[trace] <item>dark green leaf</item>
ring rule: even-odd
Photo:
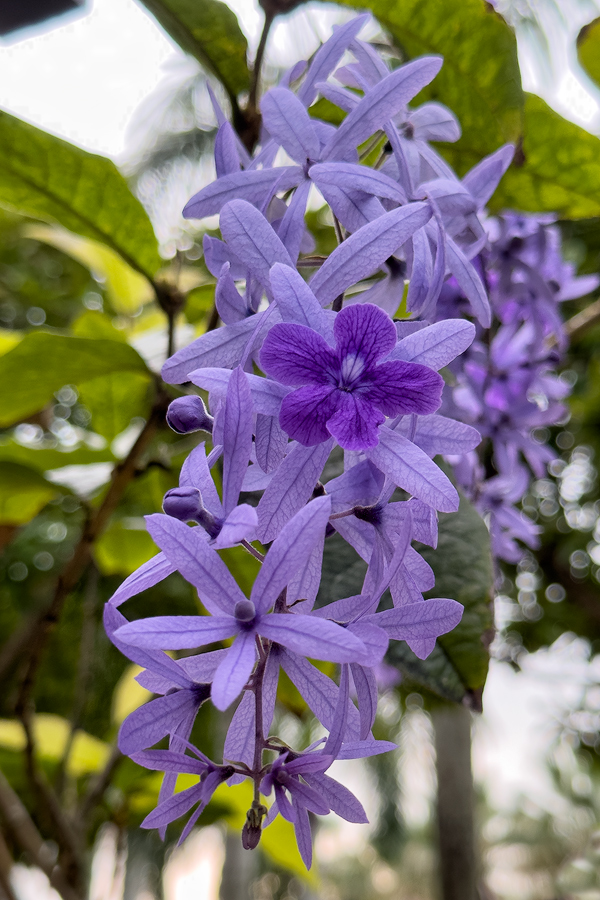
[[[128,372],[147,373],[146,365],[137,352],[130,346],[117,341],[85,339],[42,332],[31,332],[16,347],[0,358],[0,390],[3,400],[0,410],[0,426],[9,425],[37,412],[51,399],[56,391],[66,384],[80,384],[95,377],[115,372]]]
[[[37,471],[14,462],[2,461],[0,465],[0,524],[21,525],[35,517],[46,504],[56,496],[59,491],[57,487],[49,482]]]
[[[588,76],[600,87],[600,17],[595,19],[590,23],[582,28],[577,38],[577,53],[580,64]]]
[[[114,462],[115,458],[109,449],[95,450],[85,446],[70,450],[47,449],[23,446],[15,441],[8,440],[0,443],[0,461],[20,463],[41,472],[60,468],[70,465],[83,465],[102,462]]]
[[[184,50],[192,55],[221,81],[231,98],[250,88],[250,79],[246,61],[247,41],[240,28],[235,14],[221,0],[141,0],[168,33]]]
[[[91,412],[91,429],[110,441],[127,428],[134,417],[147,417],[150,400],[148,388],[149,382],[149,374],[133,372],[112,372],[84,382],[79,388],[80,400]]]
[[[582,218],[600,216],[600,140],[580,127],[565,120],[536,95],[526,94],[523,149],[524,163],[520,166],[512,165],[502,180],[489,206],[494,209],[512,208],[529,212],[554,212],[563,218]]]
[[[116,251],[130,266],[151,278],[162,264],[152,226],[141,204],[130,191],[125,180],[110,159],[91,154],[10,115],[0,110],[0,203],[35,218],[57,222],[75,233],[102,243]]]
[[[504,143],[517,140],[520,134],[523,99],[514,33],[490,5],[480,0],[373,0],[368,6],[396,44],[411,58],[427,54],[441,54],[444,58],[444,64],[438,76],[419,96],[418,101],[435,100],[447,105],[458,118],[464,135],[455,145],[439,145],[442,150],[449,148],[453,162],[460,174]],[[344,6],[361,6],[354,0],[341,0]]]

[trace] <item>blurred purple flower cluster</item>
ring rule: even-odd
[[[368,18],[363,15],[338,28],[308,63],[296,64],[261,101],[263,128],[259,147],[251,157],[214,100],[219,126],[215,147],[217,179],[189,200],[184,215],[198,219],[219,214],[221,238],[204,237],[205,263],[217,280],[215,302],[223,326],[203,335],[166,361],[162,375],[169,384],[195,385],[208,393],[209,414],[198,396],[187,394],[173,401],[167,419],[176,432],[208,431],[213,449],[200,442],[183,465],[179,487],[167,492],[162,513],[148,517],[146,526],[161,552],[129,577],[107,604],[104,623],[113,643],[143,669],[137,680],[157,696],[127,717],[118,736],[121,750],[143,765],[165,773],[158,806],[143,826],[160,828],[195,808],[181,837],[185,837],[219,785],[252,779],[255,794],[243,834],[244,847],[253,848],[278,813],[294,824],[302,858],[310,867],[312,850],[308,813],[335,812],[353,822],[367,821],[359,801],[325,772],[335,760],[371,756],[395,746],[373,737],[381,664],[390,640],[405,641],[421,660],[431,654],[437,638],[460,623],[463,607],[452,598],[423,599],[434,586],[433,572],[411,542],[437,547],[437,511],[454,512],[460,502],[454,485],[433,460],[439,454],[455,460],[462,480],[487,510],[497,495],[508,510],[523,458],[538,470],[547,454],[530,436],[531,428],[557,418],[562,386],[549,371],[562,338],[555,312],[556,299],[573,291],[573,277],[555,253],[555,269],[546,271],[535,257],[537,229],[504,219],[490,245],[480,214],[512,159],[512,146],[503,147],[459,180],[429,141],[457,141],[461,129],[451,112],[436,102],[409,109],[408,102],[437,75],[443,61],[426,56],[392,70],[358,34]],[[117,607],[177,570],[198,591],[202,612],[195,616],[161,616],[128,622]],[[326,733],[311,746],[296,751],[271,733],[280,669],[290,678]],[[317,606],[325,539],[337,532],[369,566],[360,593]],[[199,706],[209,699],[221,711],[236,703],[220,762],[213,761],[188,743]],[[340,242],[327,258],[317,256],[304,219],[310,193],[322,195]],[[240,544],[262,562],[249,597],[242,592],[217,551]],[[480,431],[492,441],[499,475],[476,486]],[[309,109],[319,94],[347,113],[338,128],[313,117]],[[501,519],[499,528],[528,541],[529,536],[516,512],[510,525]],[[451,367],[457,384],[441,408],[444,382],[438,372]],[[199,775],[198,785],[174,794],[176,778],[182,772]],[[326,660],[340,665],[338,684],[311,661]],[[343,469],[332,478],[330,459],[343,460]],[[545,410],[532,398],[536,391],[549,399]],[[500,323],[489,341],[492,310]],[[176,659],[167,651],[202,651]],[[148,749],[168,737],[169,750]],[[513,238],[520,227],[522,246],[517,254]],[[536,272],[535,302],[528,297]],[[269,810],[260,798],[274,795]],[[391,605],[379,602],[389,589]],[[547,295],[552,278],[560,287]]]
[[[547,427],[564,423],[567,409],[563,402],[570,390],[570,384],[556,373],[568,341],[560,311],[561,302],[586,295],[600,284],[598,276],[576,277],[574,266],[563,259],[560,234],[552,216],[528,216],[509,213],[486,222],[490,241],[477,257],[480,270],[489,291],[493,321],[490,330],[480,329],[469,349],[452,364],[455,386],[444,404],[447,414],[477,427],[483,439],[477,453],[471,452],[453,461],[458,482],[488,522],[495,557],[517,564],[524,554],[522,543],[533,549],[538,548],[540,528],[518,507],[534,478],[542,478],[555,454],[547,442]],[[468,309],[468,300],[452,278],[444,285],[437,314],[456,315]]]

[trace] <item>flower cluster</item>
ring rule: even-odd
[[[488,221],[489,244],[477,258],[489,290],[493,316],[491,330],[480,329],[469,349],[453,365],[456,385],[446,403],[447,413],[476,427],[484,438],[477,454],[471,453],[456,461],[455,471],[459,482],[489,523],[494,555],[514,564],[524,555],[522,544],[534,549],[538,546],[540,527],[517,507],[535,478],[543,477],[554,454],[547,442],[548,427],[564,422],[568,411],[561,401],[569,394],[570,384],[555,373],[568,340],[559,310],[562,301],[578,298],[595,289],[600,282],[597,276],[575,277],[574,267],[563,259],[559,231],[551,216],[527,216],[510,213]],[[456,282],[445,283],[438,311],[455,315],[466,308],[468,300]]]
[[[444,284],[450,275],[482,330],[489,327],[492,309],[475,259],[488,240],[479,214],[511,160],[513,147],[503,147],[460,180],[428,142],[458,139],[461,129],[450,111],[434,102],[411,109],[408,102],[440,71],[440,57],[424,57],[392,70],[358,35],[368,17],[361,16],[338,28],[307,65],[298,64],[262,100],[262,142],[251,158],[220,110],[215,152],[217,179],[189,200],[184,215],[199,219],[219,213],[221,238],[204,237],[205,263],[217,279],[215,301],[222,325],[179,351],[164,364],[163,377],[170,384],[195,385],[208,393],[209,414],[198,396],[184,395],[172,403],[167,420],[180,434],[203,430],[210,435],[211,451],[199,442],[182,467],[180,486],[166,494],[163,513],[148,517],[147,528],[161,552],[129,577],[107,604],[104,624],[113,642],[144,670],[137,680],[158,696],[131,714],[120,729],[119,746],[141,764],[165,772],[159,805],[143,825],[160,828],[196,807],[183,832],[185,837],[219,784],[250,778],[255,794],[243,834],[244,847],[256,847],[262,830],[279,814],[294,824],[300,851],[308,867],[312,852],[308,813],[335,812],[353,822],[367,821],[359,801],[325,773],[334,760],[376,755],[394,746],[372,737],[378,694],[376,673],[390,641],[405,641],[420,659],[429,656],[438,637],[458,625],[463,607],[451,598],[423,599],[434,586],[433,572],[411,542],[437,546],[437,511],[454,512],[460,503],[456,489],[433,457],[465,457],[480,443],[480,432],[454,414],[440,415],[444,382],[439,373],[470,347],[477,329],[461,312],[445,318]],[[197,616],[165,616],[127,621],[118,606],[177,570],[197,590],[203,611]],[[288,675],[326,732],[314,745],[296,751],[271,733],[280,669]],[[318,605],[324,542],[336,532],[368,565],[361,593]],[[235,704],[220,763],[210,760],[188,743],[199,706],[209,699],[221,711]],[[328,258],[317,257],[305,223],[306,200],[313,187],[329,206],[340,243]],[[217,551],[240,544],[262,563],[249,597],[242,592]],[[319,94],[347,113],[337,128],[312,116],[310,108]],[[173,793],[180,771],[199,775],[197,786]],[[322,673],[311,659],[339,663],[339,682]],[[343,470],[333,478],[327,461],[343,458]],[[506,327],[519,330],[519,310],[514,310]],[[370,153],[379,156],[373,169],[361,163]],[[175,659],[165,651],[201,651]],[[212,476],[216,465],[222,478],[220,493]],[[148,749],[168,737],[169,750]],[[261,797],[274,796],[268,811]]]

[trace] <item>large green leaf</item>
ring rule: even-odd
[[[115,461],[115,457],[109,449],[96,450],[84,445],[76,448],[68,449],[59,449],[41,448],[37,450],[35,446],[25,446],[13,440],[0,440],[0,462],[14,462],[36,470],[38,473],[73,465],[83,465]]]
[[[21,525],[29,521],[37,515],[46,504],[56,496],[59,491],[57,487],[46,480],[40,472],[14,462],[6,461],[0,461],[0,525]]]
[[[582,218],[600,216],[600,140],[580,127],[565,120],[536,95],[527,94],[525,107],[523,153],[524,161],[519,167],[513,164],[502,180],[490,204],[490,208],[497,210],[511,208],[529,212],[554,212],[563,218]]]
[[[250,81],[246,58],[247,42],[240,28],[235,14],[221,0],[141,0],[168,33],[184,50],[194,56],[201,64],[218,77],[231,97],[235,98],[240,93],[249,89]]]
[[[451,148],[452,158],[460,174],[505,142],[519,139],[523,99],[514,33],[499,15],[482,0],[373,0],[367,5],[399,47],[411,58],[427,54],[441,54],[444,58],[444,65],[432,84],[419,95],[419,101],[434,99],[447,105],[459,119],[463,133],[461,140],[455,145],[441,145],[441,149]],[[361,7],[357,0],[337,0],[345,6]]]
[[[132,268],[149,277],[153,276],[162,264],[152,226],[141,204],[130,191],[125,180],[111,161],[103,157],[91,154],[10,115],[0,110],[0,204],[39,219],[54,221],[75,233],[102,243],[116,251]]]
[[[157,549],[152,539],[144,527],[142,518],[141,523],[142,527],[127,527],[128,523],[121,521],[114,523],[99,539],[96,543],[94,553],[100,571],[107,576],[117,574],[125,576],[130,574],[156,554]]]
[[[464,605],[462,621],[453,631],[438,638],[436,650],[423,662],[410,654],[405,644],[392,642],[388,654],[408,679],[450,700],[461,701],[469,691],[472,697],[484,687],[489,661],[486,643],[490,635],[493,622],[490,603],[493,583],[493,574],[489,534],[485,524],[472,505],[463,496],[458,512],[451,514],[440,514],[438,547],[434,550],[427,547],[418,548],[434,570],[436,581],[434,589],[426,596],[450,598]]]
[[[582,28],[577,38],[577,53],[580,64],[588,76],[600,87],[600,17],[595,19],[590,23]]]
[[[37,412],[49,402],[56,391],[66,384],[78,385],[95,377],[115,372],[131,372],[147,373],[146,365],[137,352],[128,345],[117,341],[86,339],[42,332],[31,332],[16,347],[0,358],[0,392],[2,396],[2,404],[0,408],[0,427],[12,424]]]
[[[136,372],[125,372],[119,371],[103,375],[89,380],[79,386],[80,401],[87,407],[91,414],[91,429],[111,441],[127,428],[134,417],[147,417],[150,401],[148,388],[149,382],[149,374]]]

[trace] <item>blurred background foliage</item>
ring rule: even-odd
[[[216,126],[206,89],[210,83],[249,148],[258,136],[257,95],[282,73],[268,52],[257,83],[254,53],[232,9],[218,0],[142,0],[156,21],[187,54],[134,117],[132,149],[122,168],[0,111],[0,678],[0,888],[10,899],[33,896],[8,879],[13,859],[41,868],[65,900],[84,897],[92,872],[92,897],[161,897],[164,848],[156,836],[137,829],[156,801],[160,778],[119,757],[115,736],[123,717],[151,696],[134,681],[136,670],[109,644],[101,624],[102,605],[126,576],[155,552],[142,517],[157,510],[197,438],[176,436],[165,427],[163,410],[179,389],[163,386],[157,373],[167,354],[213,325],[214,282],[202,261],[202,231],[178,212],[189,195],[214,177],[211,155]],[[534,654],[575,653],[581,673],[573,698],[553,725],[545,763],[559,804],[554,814],[524,797],[502,812],[480,785],[475,802],[483,898],[600,898],[600,866],[600,498],[596,462],[600,457],[600,301],[589,298],[564,304],[572,341],[564,374],[574,386],[570,420],[550,435],[558,453],[547,478],[536,481],[522,508],[544,526],[542,550],[503,572],[491,656],[518,671]],[[517,143],[517,156],[492,200],[492,210],[555,213],[560,221],[567,254],[583,274],[600,271],[600,140],[522,88],[519,50],[541,77],[556,78],[552,33],[574,8],[583,27],[567,52],[592,90],[600,84],[600,21],[593,3],[484,2],[476,0],[372,0],[372,38],[386,46],[393,65],[428,52],[446,58],[441,74],[418,100],[437,99],[455,111],[463,128],[459,142],[438,147],[460,175],[507,140]],[[431,718],[444,702],[479,710],[490,658],[480,635],[493,636],[489,597],[492,574],[485,525],[465,501],[456,517],[442,516],[440,549],[431,557],[441,593],[465,602],[467,615],[425,663],[398,644],[389,659],[390,687],[380,705],[375,735],[400,741],[401,754],[376,758],[356,775],[369,783],[375,824],[358,853],[327,852],[331,826],[322,826],[321,871],[306,876],[285,822],[270,827],[250,862],[228,837],[221,896],[269,900],[315,896],[350,899],[436,897],[435,774]],[[364,572],[347,545],[328,541],[322,597],[356,593]],[[192,613],[198,606],[190,586],[175,574],[132,607],[131,614]],[[340,22],[354,13],[355,2],[327,4],[263,0],[266,20],[293,29],[292,9]],[[291,740],[311,739],[311,721],[303,700],[283,676],[278,727]],[[219,791],[199,824],[239,828],[248,804],[244,787]],[[226,726],[206,705],[199,714],[191,739],[208,754],[219,752]],[[308,221],[319,254],[332,251],[332,236],[324,210],[314,209]],[[255,560],[237,549],[223,552],[242,588],[255,577]],[[311,112],[339,122],[339,111],[318,100]],[[91,859],[103,859],[105,882],[100,881]],[[165,845],[169,854],[177,835],[174,829]]]

